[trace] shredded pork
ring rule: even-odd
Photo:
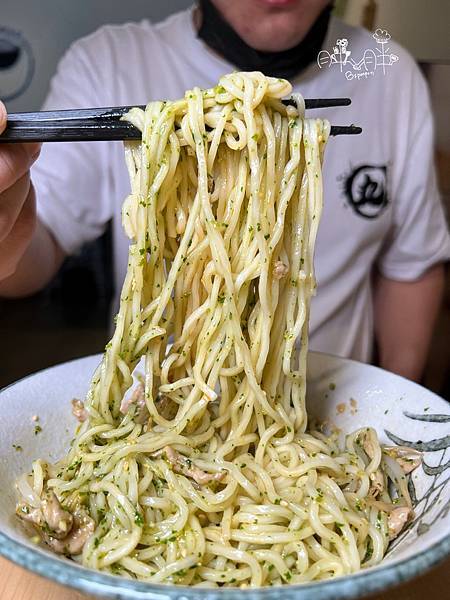
[[[375,446],[377,442],[373,435],[372,431],[368,430],[370,431],[365,431],[362,437],[363,444],[363,448],[366,453],[371,460],[374,458],[375,454]]]
[[[80,400],[75,398],[71,400],[72,408],[72,414],[81,422],[82,422],[86,421],[89,415],[88,414],[87,410],[85,408],[84,403]]]
[[[388,521],[389,539],[391,540],[397,537],[406,524],[413,516],[413,511],[408,507],[397,507],[388,514]]]
[[[224,478],[226,474],[225,472],[215,473],[208,473],[193,464],[191,460],[180,454],[170,446],[165,446],[164,452],[168,461],[172,466],[174,471],[193,479],[199,486],[204,485],[212,481],[220,481]]]
[[[374,498],[380,494],[384,490],[385,484],[385,479],[380,467],[370,474],[371,485],[368,494]],[[366,430],[362,435],[362,445],[365,452],[371,461],[375,457],[377,440],[375,434],[370,430]]]
[[[421,465],[423,457],[423,453],[421,452],[405,446],[394,446],[390,447],[384,447],[383,450],[388,455],[396,460],[402,468],[405,474],[409,474],[419,466]]]
[[[63,509],[56,496],[53,492],[48,492],[41,502],[41,510],[44,521],[50,530],[53,537],[59,540],[65,538],[71,530],[73,526],[73,517],[71,513],[64,509]]]
[[[287,266],[281,261],[276,261],[274,265],[273,271],[273,275],[275,279],[280,279],[286,276],[287,275],[289,270]]]
[[[377,469],[376,471],[370,474],[371,485],[369,491],[369,495],[375,497],[384,490],[384,476],[381,470]]]
[[[132,394],[125,398],[123,398],[120,407],[120,411],[123,415],[127,413],[131,405],[135,404],[137,408],[135,418],[136,423],[144,423],[148,420],[149,416],[145,400],[144,385],[140,382],[135,388],[132,393]]]
[[[24,521],[31,523],[45,543],[53,549],[56,553],[73,555],[80,554],[86,542],[95,529],[95,522],[81,506],[72,513],[63,508],[53,492],[47,492],[42,500],[39,508],[33,508],[23,501],[17,506],[16,513]]]

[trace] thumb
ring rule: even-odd
[[[3,132],[6,127],[7,116],[6,109],[4,105],[0,99],[0,134]]]

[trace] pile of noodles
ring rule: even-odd
[[[18,513],[50,547],[90,567],[147,581],[203,586],[257,586],[312,581],[350,573],[380,562],[390,540],[412,515],[405,475],[407,458],[394,449],[383,451],[373,429],[364,429],[347,436],[306,430],[305,382],[310,302],[315,289],[313,251],[322,208],[322,158],[330,127],[327,121],[305,118],[300,96],[297,108],[284,106],[279,99],[291,95],[290,83],[254,72],[227,74],[213,90],[193,89],[177,102],[151,102],[144,111],[134,108],[126,118],[142,131],[142,143],[127,143],[126,156],[132,190],[123,207],[123,224],[130,241],[128,264],[114,335],[94,376],[86,404],[74,401],[75,412],[82,421],[67,457],[54,466],[36,460],[31,474],[20,478]],[[133,373],[140,360],[142,374],[133,381]]]

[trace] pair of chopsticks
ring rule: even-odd
[[[6,130],[0,136],[0,143],[23,142],[113,141],[128,140],[141,140],[141,132],[130,123],[120,119],[133,107],[129,106],[121,107],[75,109],[67,110],[20,113],[12,113],[8,115]],[[310,109],[348,106],[352,100],[348,98],[331,98],[329,99],[305,99],[305,108]],[[330,134],[334,136],[358,134],[362,132],[361,127],[351,126],[331,126]],[[286,105],[295,106],[295,99],[287,99],[282,101]]]

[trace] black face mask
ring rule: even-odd
[[[245,71],[260,71],[269,76],[285,78],[289,79],[297,75],[308,66],[311,62],[315,61],[322,46],[328,27],[332,5],[330,4],[323,10],[303,40],[293,48],[278,52],[264,52],[256,50],[245,43],[225,20],[210,0],[199,0],[202,13],[202,23],[198,32],[198,37],[232,64]]]

